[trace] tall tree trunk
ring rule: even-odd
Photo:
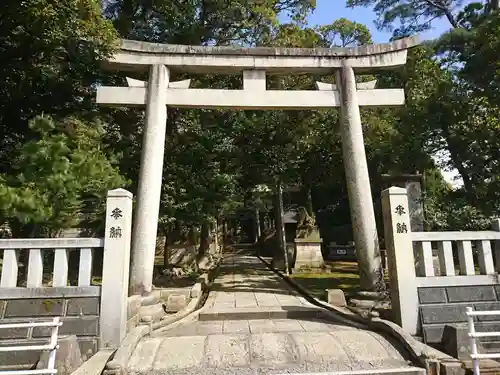
[[[214,221],[214,231],[213,229],[214,236],[214,240],[215,252],[217,255],[220,251],[219,246],[222,244],[219,244],[219,216],[217,215]]]
[[[258,208],[256,208],[255,211],[255,234],[254,243],[257,243],[261,235],[261,229],[260,216],[260,212]]]
[[[284,218],[283,195],[283,188],[282,183],[279,178],[276,184],[276,214],[275,219],[276,231],[279,247],[278,251],[280,251],[284,254],[285,266],[285,270],[287,275],[289,275],[289,270],[288,253],[286,245],[285,230]]]
[[[223,240],[226,245],[228,242],[228,235],[227,237],[228,230],[227,219],[224,219],[223,222],[222,226],[223,236]]]
[[[205,255],[209,249],[210,243],[210,228],[208,223],[204,223],[201,225],[200,236],[200,241],[198,254],[200,258],[201,257]]]
[[[314,217],[314,212],[313,208],[312,195],[311,187],[309,185],[305,184],[305,207],[308,214],[312,217]]]
[[[259,217],[260,229],[261,235],[267,231],[268,229],[267,223],[266,220],[267,213],[266,212],[264,213],[259,212]]]
[[[167,229],[164,234],[165,236],[164,248],[163,253],[163,266],[164,268],[168,267],[169,263],[169,243],[170,231]]]

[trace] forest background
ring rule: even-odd
[[[121,0],[100,2],[93,0],[6,0],[0,10],[0,173],[0,219],[3,237],[55,237],[68,228],[82,228],[91,235],[102,233],[104,202],[107,190],[120,187],[136,192],[145,112],[132,108],[101,108],[95,104],[95,88],[100,84],[126,85],[124,76],[103,72],[98,63],[114,52],[119,38],[174,44],[303,47],[346,47],[372,43],[371,26],[395,39],[419,33],[429,36],[428,30],[439,20],[445,31],[410,51],[406,68],[377,74],[378,88],[404,88],[407,106],[393,109],[362,109],[362,121],[375,206],[380,225],[380,194],[383,174],[423,173],[425,180],[425,224],[427,230],[464,230],[485,229],[500,210],[500,14],[498,0],[465,3],[455,0],[364,0],[332,1],[329,22],[317,26],[308,22],[316,5],[314,0]],[[159,228],[159,234],[172,243],[189,237],[195,228],[203,244],[214,219],[231,227],[249,221],[258,210],[262,216],[273,212],[272,186],[277,182],[301,187],[302,193],[294,198],[293,204],[310,204],[323,233],[334,233],[334,227],[351,225],[340,143],[338,111],[252,111],[169,109]],[[191,76],[194,87],[241,88],[241,76]],[[317,77],[293,75],[270,78],[270,85],[293,89],[311,89]],[[335,19],[336,2],[340,8],[371,9],[375,18],[364,24],[344,18]],[[441,172],[456,170],[462,182],[457,188],[443,179]]]

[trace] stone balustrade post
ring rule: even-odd
[[[104,245],[104,252],[101,295],[100,328],[100,348],[118,348],[126,334],[128,288],[129,284],[130,251],[131,245],[132,221],[132,206],[133,194],[123,189],[116,189],[108,192],[106,207],[106,219]]]
[[[409,207],[407,193],[406,189],[397,187],[391,187],[382,192],[382,200],[383,216],[386,252],[390,282],[392,304],[392,308],[395,320],[404,330],[413,335],[417,333],[418,325],[418,313],[419,309],[414,256],[411,230],[410,225]]]

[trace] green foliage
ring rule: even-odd
[[[347,0],[347,5],[350,7],[360,6],[373,8],[378,18],[376,22],[379,29],[392,31],[399,36],[408,35],[428,30],[431,28],[431,22],[438,18],[446,18],[450,24],[454,26],[456,22],[453,10],[460,5],[460,1],[454,0],[438,0],[434,1],[426,0]]]
[[[396,86],[403,83],[407,96],[407,107],[399,112],[400,117],[398,151],[398,164],[406,169],[426,170],[434,164],[429,156],[446,155],[438,159],[438,166],[446,171],[457,169],[465,185],[458,192],[435,198],[429,207],[439,206],[434,216],[443,216],[439,220],[432,218],[429,226],[439,228],[463,226],[481,228],[490,217],[500,214],[499,199],[499,164],[500,78],[498,57],[500,52],[499,34],[500,28],[499,1],[493,0],[483,3],[475,2],[464,5],[455,1],[433,1],[411,0],[405,1],[367,0],[350,0],[346,3],[351,6],[373,6],[379,18],[378,28],[393,31],[395,37],[429,29],[431,20],[442,17],[447,20],[451,29],[436,40],[411,51],[405,72],[384,77],[385,83]],[[452,207],[455,214],[442,215],[437,212],[448,212]],[[452,203],[453,199],[460,203],[460,209]],[[416,157],[409,159],[405,156],[413,153]]]
[[[53,236],[63,229],[71,228],[80,225],[89,229],[98,229],[102,221],[105,198],[108,190],[127,184],[101,145],[103,129],[99,123],[88,123],[72,118],[57,122],[48,117],[36,117],[30,124],[30,129],[38,135],[38,139],[25,143],[20,149],[17,156],[13,161],[13,174],[1,176],[0,191],[0,210],[2,219],[30,225],[33,235]]]
[[[162,222],[168,224],[177,219],[192,226],[203,222],[210,222],[212,218],[227,213],[233,212],[238,205],[233,199],[237,196],[236,187],[237,172],[231,160],[235,151],[233,146],[228,137],[228,128],[212,126],[206,112],[198,111],[199,118],[191,118],[190,128],[170,138],[166,152],[162,207]],[[198,126],[201,121],[205,127]]]
[[[355,22],[350,21],[345,18],[340,18],[342,19],[335,20],[332,24],[320,26],[317,29],[323,39],[328,45],[328,47],[344,47],[368,44],[372,43],[371,33],[365,25]]]
[[[97,63],[113,51],[116,36],[162,43],[312,48],[317,47],[347,47],[373,43],[367,26],[341,18],[328,25],[309,27],[305,20],[316,3],[311,0],[264,0],[259,2],[215,0],[158,1],[118,0],[105,2],[103,20],[97,0],[28,0],[20,2],[8,0],[0,12],[0,38],[1,58],[0,75],[3,85],[0,91],[0,216],[28,234],[55,235],[59,229],[81,226],[98,229],[106,191],[129,183],[133,192],[137,184],[144,113],[137,109],[98,109],[93,101],[95,86],[101,82],[122,83],[125,77],[102,74]],[[453,28],[438,40],[410,50],[406,69],[377,75],[378,87],[405,88],[407,106],[399,109],[362,109],[363,129],[374,196],[382,189],[381,174],[425,172],[427,177],[425,204],[428,229],[482,229],[490,216],[500,212],[500,184],[500,98],[499,89],[500,21],[497,2],[474,3],[460,9],[457,1],[404,0],[348,0],[349,6],[375,6],[380,28],[393,30],[395,37],[427,29],[432,18],[445,17]],[[340,140],[338,111],[238,111],[169,109],[159,229],[164,233],[207,233],[206,226],[216,218],[242,217],[255,210],[272,211],[271,193],[255,186],[274,186],[276,180],[303,187],[312,193],[313,206],[326,233],[330,224],[348,224],[350,220]],[[314,89],[315,80],[334,82],[334,76],[289,75],[268,77],[268,86],[273,89]],[[191,76],[194,87],[241,88],[241,76]],[[451,155],[438,166],[444,169],[458,169],[464,180],[464,188],[453,192],[442,179],[433,158],[438,152]],[[278,16],[287,14],[290,21],[281,25]],[[172,72],[172,80],[189,78]]]
[[[115,0],[106,3],[105,15],[112,20],[121,36],[132,39],[183,44],[204,45],[214,43],[218,45],[238,44],[243,45],[252,45],[271,33],[274,26],[278,25],[278,15],[286,14],[296,22],[303,22],[309,11],[315,7],[315,0],[264,0],[255,2],[246,0],[188,0],[181,3],[167,0],[148,2],[133,0],[129,1]]]
[[[98,0],[22,0],[5,0],[0,10],[0,80],[2,84],[0,91],[0,165],[3,171],[10,168],[10,155],[23,142],[37,135],[28,128],[28,122],[37,115],[44,113],[59,118],[77,114],[83,115],[93,108],[93,86],[99,76],[99,61],[111,52],[116,35],[112,25],[101,18]]]

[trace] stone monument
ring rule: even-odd
[[[319,230],[316,225],[315,218],[308,213],[305,207],[299,207],[297,215],[297,226],[295,242],[296,253],[295,260],[294,270],[299,270],[305,267],[319,268],[323,266],[324,262],[321,250],[322,238],[321,240]]]

